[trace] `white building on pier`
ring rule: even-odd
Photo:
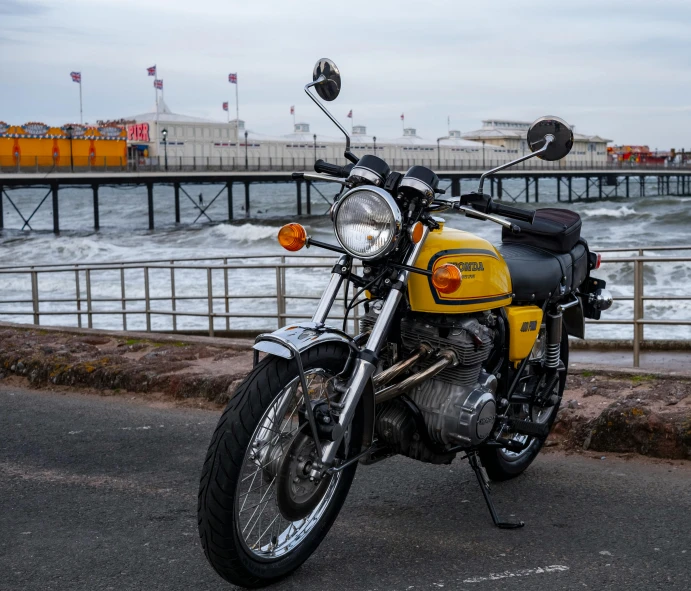
[[[316,158],[338,163],[343,161],[345,138],[311,133],[308,122],[295,123],[293,132],[285,135],[265,135],[245,128],[244,120],[224,122],[173,113],[161,99],[157,110],[126,118],[130,125],[136,124],[137,133],[130,134],[129,149],[131,158],[140,160],[163,159],[166,152],[170,166],[198,167],[213,166],[244,168],[246,163],[251,168],[292,170],[311,167]],[[352,126],[351,146],[356,154],[374,153],[388,162],[393,169],[403,170],[414,164],[444,169],[495,166],[526,153],[527,145],[525,138],[530,122],[486,120],[480,130],[463,133],[453,129],[445,136],[433,139],[422,138],[414,128],[404,128],[402,136],[393,139],[368,134],[365,125]],[[607,160],[607,138],[575,134],[574,148],[562,165],[604,164]]]

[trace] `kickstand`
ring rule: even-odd
[[[483,495],[495,526],[502,529],[514,529],[524,527],[524,522],[520,521],[516,523],[512,522],[501,521],[498,516],[491,497],[490,482],[486,472],[479,459],[477,452],[470,452],[467,456],[471,467],[475,473]]]

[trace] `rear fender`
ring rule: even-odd
[[[335,328],[312,322],[306,322],[287,326],[270,333],[259,335],[253,347],[255,354],[255,365],[258,359],[258,353],[262,352],[288,359],[293,359],[296,351],[300,354],[323,343],[333,343],[342,345],[349,353],[348,360],[344,366],[343,371],[348,371],[351,361],[360,354],[360,350],[352,337],[346,333]],[[372,443],[374,432],[375,405],[374,386],[370,379],[361,396],[364,414],[363,447],[369,447]]]

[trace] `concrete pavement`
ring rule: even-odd
[[[310,590],[335,589],[391,590],[464,589],[483,591],[505,589],[689,589],[691,585],[691,466],[687,463],[543,454],[521,478],[493,486],[500,515],[514,514],[528,523],[522,531],[502,531],[493,527],[468,464],[457,461],[450,466],[428,466],[399,457],[359,470],[346,506],[321,548],[296,574],[273,588]],[[196,489],[204,454],[219,413],[155,405],[125,398],[42,392],[2,387],[0,399],[0,590],[80,590],[111,589],[219,590],[231,588],[208,567],[199,546],[196,529]]]

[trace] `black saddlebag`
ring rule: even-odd
[[[566,209],[550,208],[543,208],[537,210],[532,224],[523,221],[511,220],[522,229],[519,233],[515,234],[505,228],[502,232],[502,243],[516,243],[528,245],[548,250],[552,252],[565,254],[570,252],[576,245],[579,240],[582,223],[579,215],[575,212]]]

